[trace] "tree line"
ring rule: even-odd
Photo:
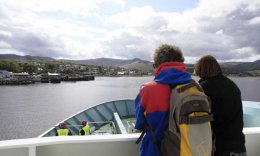
[[[22,72],[26,72],[30,74],[35,73],[44,73],[53,71],[58,65],[58,63],[52,62],[38,63],[40,62],[30,62],[26,61],[22,62],[18,61],[0,60],[0,70],[6,70],[10,72],[18,73]]]
[[[10,72],[17,73],[26,72],[30,74],[35,73],[35,74],[48,73],[46,72],[54,73],[56,72],[66,74],[84,74],[106,75],[110,76],[113,75],[117,75],[119,71],[124,71],[126,75],[130,73],[127,73],[128,70],[118,67],[111,67],[107,66],[105,67],[101,66],[89,65],[76,64],[68,62],[52,61],[28,61],[8,60],[0,60],[0,70],[6,70]],[[136,75],[147,75],[147,73],[148,72],[137,69],[131,70],[134,71]]]

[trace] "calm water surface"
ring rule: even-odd
[[[140,86],[144,83],[153,79],[153,77],[98,77],[95,81],[77,82],[63,82],[60,84],[42,84],[40,83],[31,85],[17,86],[0,86],[0,140],[23,138],[37,137],[45,131],[56,124],[60,121],[82,110],[94,105],[104,102],[122,99],[134,99],[139,90]],[[230,78],[235,81],[241,90],[243,100],[260,101],[260,77],[256,78],[237,78]],[[199,80],[196,76],[195,80]]]

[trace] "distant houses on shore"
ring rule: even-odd
[[[120,68],[100,67],[93,67],[89,70],[85,71],[85,66],[67,65],[65,69],[63,66],[56,71],[60,73],[52,73],[48,72],[46,73],[36,74],[34,73],[30,74],[26,72],[17,73],[6,71],[8,70],[0,70],[0,85],[12,85],[27,84],[31,84],[36,82],[49,83],[59,83],[62,81],[86,81],[95,80],[95,76],[106,76],[110,77],[125,76],[136,76],[151,75],[154,73],[150,72],[141,72],[138,70],[133,70]],[[76,70],[76,69],[80,69],[81,70]]]
[[[35,74],[30,74],[25,72],[21,73],[15,73],[9,72],[5,70],[0,70],[0,85],[12,85],[31,84],[36,82],[49,83],[59,83],[62,81],[86,81],[95,80],[95,77],[92,75],[85,75],[75,74],[71,75],[67,74],[68,75],[62,74],[62,75],[58,73],[45,73],[37,75]]]

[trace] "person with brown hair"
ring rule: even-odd
[[[243,132],[243,113],[241,95],[240,89],[238,87],[234,82],[222,74],[222,71],[220,66],[216,59],[210,55],[206,55],[199,59],[195,65],[195,74],[200,77],[199,83],[204,90],[206,95],[211,99],[212,107],[212,112],[214,116],[214,121],[211,122],[213,134],[213,139],[215,143],[215,149],[214,156],[246,156],[245,139]]]

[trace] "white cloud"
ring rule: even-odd
[[[157,13],[154,11],[152,7],[148,6],[143,6],[145,7],[136,7],[132,8],[129,10],[125,12],[120,13],[113,16],[109,17],[106,19],[105,20],[109,23],[117,24],[120,25],[128,27],[141,26],[143,26],[147,20],[149,20],[151,17],[156,16]]]
[[[7,49],[11,48],[11,45],[8,43],[0,40],[0,49]]]
[[[260,24],[260,16],[256,17],[254,17],[247,22],[250,24],[255,25]]]
[[[223,29],[221,29],[217,31],[216,34],[218,35],[222,35],[223,33]]]
[[[110,22],[123,25],[125,33],[121,33],[122,35],[130,31],[136,32],[145,37],[144,41],[136,44],[135,47],[142,46],[144,50],[143,51],[151,55],[141,55],[147,57],[152,55],[152,49],[162,43],[178,44],[183,49],[186,56],[190,58],[193,57],[199,57],[209,51],[212,55],[213,54],[220,59],[227,60],[234,58],[238,59],[243,58],[245,59],[254,56],[260,56],[259,39],[259,32],[260,27],[257,18],[260,14],[260,7],[251,7],[254,6],[259,6],[259,1],[250,2],[243,0],[218,1],[212,0],[201,0],[198,7],[181,13],[157,12],[150,7],[133,8],[126,12],[121,13],[109,18]],[[250,19],[253,21],[255,27],[248,26],[247,24]],[[124,36],[117,36],[116,41],[124,40]],[[237,49],[243,49],[243,47],[247,47],[247,51],[238,52]],[[130,41],[131,42],[131,37],[128,37]],[[112,44],[110,49],[113,49]]]
[[[4,2],[5,3],[12,7],[12,9],[15,9],[19,11],[34,12],[38,13],[47,12],[62,12],[69,13],[74,15],[87,16],[97,11],[103,3],[104,3],[121,6],[122,7],[125,5],[124,0],[78,0],[74,1],[68,0],[57,0],[59,1],[47,0],[42,1],[36,0],[8,0],[3,0]]]
[[[156,47],[163,43],[175,44],[179,46],[183,49],[187,61],[193,61],[197,58],[207,53],[213,54],[221,60],[234,60],[260,58],[260,33],[260,0],[249,1],[245,0],[228,0],[230,1],[201,0],[196,8],[191,9],[180,12],[158,12],[154,10],[152,6],[134,7],[124,11],[125,5],[124,0],[79,0],[75,1],[67,0],[56,1],[48,0],[43,1],[33,0],[2,0],[0,3],[0,47],[6,47],[12,50],[27,54],[53,57],[58,58],[85,59],[100,57],[127,58],[139,58],[151,60],[153,51]],[[110,4],[124,10],[111,15],[101,14],[100,10],[103,4]]]
[[[12,10],[13,6],[9,4],[5,6],[5,15],[9,18],[0,19],[0,42],[3,38],[6,44],[10,45],[17,50],[25,52],[26,54],[44,56],[48,56],[63,58],[80,58],[84,55],[85,59],[90,55],[85,55],[89,48],[84,45],[84,43],[93,40],[97,36],[101,34],[106,34],[108,31],[102,28],[85,25],[84,26],[84,22],[73,23],[72,21],[66,20],[57,20],[36,14],[37,13],[29,12],[18,7],[18,3],[14,6],[19,8]],[[22,3],[28,5],[28,7],[33,4]],[[22,11],[18,14],[17,10],[21,10]],[[36,1],[28,0],[27,2],[31,1],[36,3]]]
[[[12,33],[8,31],[6,31],[0,30],[0,36],[9,38],[12,37]]]

